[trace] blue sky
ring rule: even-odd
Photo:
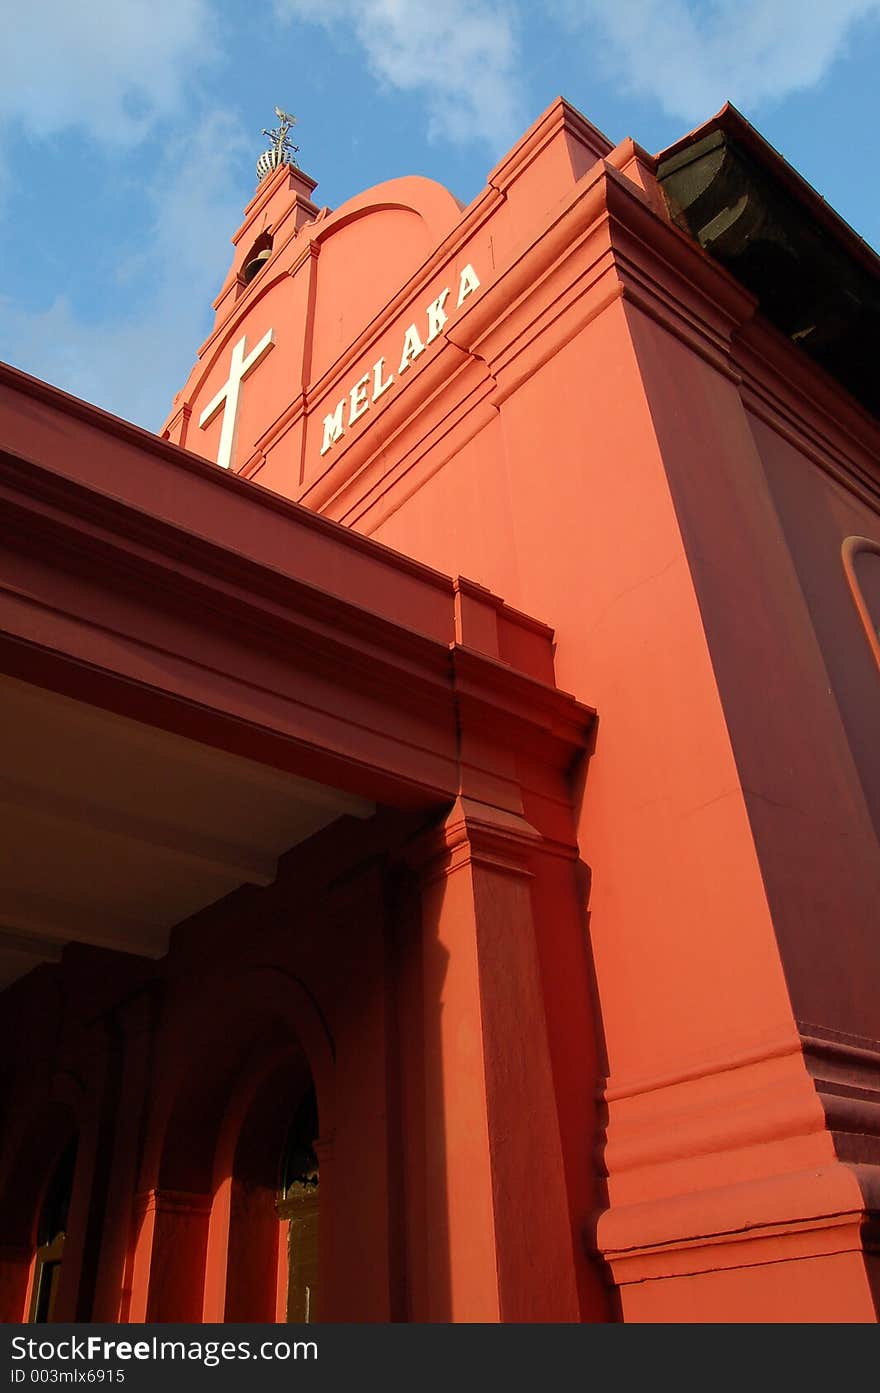
[[[877,90],[880,71],[880,0],[620,0],[151,0],[44,0],[19,7],[6,19],[0,80],[0,358],[150,429],[159,429],[212,323],[211,303],[229,266],[231,236],[255,187],[254,164],[276,104],[296,114],[300,165],[319,182],[315,200],[334,207],[377,181],[410,172],[434,177],[467,202],[479,192],[491,167],[556,95],[565,95],[615,142],[629,135],[656,153],[730,100],[868,242],[880,249],[880,191],[876,174]]]

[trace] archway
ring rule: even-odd
[[[332,1129],[334,1050],[324,1017],[302,982],[277,968],[260,967],[244,975],[237,985],[239,1011],[230,1019],[228,986],[219,986],[220,1000],[207,991],[175,1037],[174,1088],[167,1093],[166,1122],[160,1125],[161,1144],[144,1165],[133,1269],[130,1319],[154,1321],[273,1321],[286,1319],[290,1217],[278,1208],[284,1194],[284,1161],[291,1131],[303,1100],[311,1094],[319,1100],[322,1124]],[[314,1311],[314,1275],[308,1283]]]
[[[58,1318],[58,1295],[70,1216],[78,1143],[77,1121],[72,1109],[62,1104],[50,1104],[33,1118],[13,1163],[3,1179],[0,1222],[0,1319],[11,1322],[48,1322]]]

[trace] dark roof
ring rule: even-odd
[[[728,104],[712,119],[657,156],[657,176],[674,220],[758,299],[761,312],[794,343],[836,379],[868,410],[880,418],[880,374],[877,369],[877,346],[880,341],[880,258],[764,139],[734,107]]]

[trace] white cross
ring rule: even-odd
[[[274,345],[274,330],[270,328],[250,353],[245,357],[246,336],[242,337],[233,347],[228,380],[200,415],[199,427],[204,430],[225,405],[217,461],[220,468],[229,469],[233,461],[238,423],[241,384]]]

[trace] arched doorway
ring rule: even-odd
[[[309,1320],[314,1320],[317,1304],[315,1170],[312,1144],[319,1108],[321,1125],[332,1136],[334,1117],[334,1050],[324,1017],[299,980],[278,969],[261,967],[237,982],[239,1012],[230,1015],[227,981],[217,981],[217,994],[205,993],[197,1011],[183,1013],[162,1073],[168,1084],[165,1121],[159,1120],[141,1171],[142,1216],[138,1221],[132,1265],[131,1320],[277,1323],[287,1321],[291,1227],[304,1241],[294,1245],[296,1279],[308,1287]],[[325,1311],[332,1298],[327,1280],[322,1298]],[[303,1256],[311,1240],[312,1271]],[[321,1259],[327,1267],[329,1242]],[[328,1190],[322,1179],[324,1210]]]
[[[37,1223],[36,1248],[28,1316],[30,1323],[48,1323],[54,1320],[67,1232],[77,1150],[77,1138],[74,1134],[64,1149],[55,1166],[44,1195]]]
[[[296,1110],[284,1152],[276,1210],[282,1229],[279,1257],[279,1281],[283,1318],[290,1323],[314,1323],[320,1319],[319,1282],[319,1215],[320,1193],[318,1156],[314,1145],[318,1135],[318,1113],[314,1087],[310,1087]]]
[[[233,1104],[229,1118],[236,1130],[229,1161],[220,1163],[215,1203],[228,1208],[225,1296],[223,1318],[228,1321],[314,1322],[318,1317],[319,1252],[318,1245],[319,1207],[318,1162],[316,1152],[318,1117],[315,1089],[302,1053],[294,1049],[264,1074],[241,1113]]]

